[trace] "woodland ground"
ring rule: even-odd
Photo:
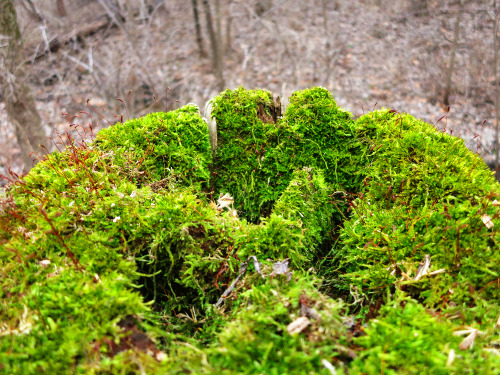
[[[225,87],[263,88],[287,98],[293,91],[320,85],[331,91],[339,104],[357,116],[376,108],[387,107],[411,114],[435,125],[448,109],[441,104],[450,57],[455,22],[459,9],[455,1],[428,1],[428,11],[417,13],[410,11],[410,1],[376,0],[354,1],[326,1],[274,0],[263,14],[257,6],[265,1],[220,1],[224,8],[222,23],[223,40],[229,40],[224,57]],[[106,16],[106,11],[98,1],[66,0],[67,17],[58,17],[55,2],[33,0],[45,21],[37,21],[22,5],[22,1],[16,2],[19,22],[25,39],[25,50],[31,86],[49,137],[68,130],[72,122],[89,123],[88,118],[78,112],[91,112],[95,126],[102,127],[116,121],[115,114],[134,117],[153,111],[176,108],[190,102],[203,106],[206,100],[219,93],[209,57],[199,57],[191,2],[176,0],[150,2],[154,11],[141,21],[131,5],[139,2],[119,0],[125,22],[121,28],[110,25],[92,35],[71,40],[56,52],[50,52],[35,60],[36,55],[47,49],[47,43]],[[475,151],[481,141],[479,152],[489,160],[494,146],[494,101],[492,1],[466,1],[460,25],[459,40],[453,77],[450,113],[436,125],[464,138]],[[7,118],[0,95],[0,175],[10,166],[19,171],[22,167],[20,153],[12,127]],[[200,1],[200,15],[205,51],[211,53],[203,8]],[[92,112],[85,102],[90,98],[91,103],[110,123]],[[230,37],[226,38],[226,24],[230,17]],[[126,104],[126,108],[115,98],[121,98]]]

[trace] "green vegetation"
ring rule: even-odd
[[[218,148],[211,151],[208,130],[195,105],[189,105],[169,113],[155,113],[101,130],[91,141],[80,143],[70,139],[66,149],[49,155],[22,178],[11,175],[11,183],[0,197],[0,373],[92,373],[245,374],[498,373],[500,366],[500,288],[499,213],[500,187],[482,160],[466,148],[462,141],[408,115],[389,110],[374,111],[355,120],[338,106],[328,90],[317,88],[294,93],[284,115],[268,91],[238,89],[214,97],[212,115],[217,123]]]

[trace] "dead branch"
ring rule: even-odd
[[[50,40],[47,47],[43,50],[39,50],[38,45],[34,46],[27,46],[27,49],[31,51],[30,55],[33,56],[25,63],[30,63],[32,64],[46,57],[50,53],[56,52],[66,45],[79,38],[84,38],[94,34],[104,29],[109,28],[114,26],[108,16],[103,16],[98,19],[90,23],[83,24],[66,35],[57,36]]]

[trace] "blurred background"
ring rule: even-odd
[[[409,113],[465,140],[470,149],[481,154],[493,170],[498,166],[497,145],[500,106],[499,39],[500,1],[488,0],[204,0],[0,0],[0,174],[18,173],[29,170],[33,164],[32,150],[40,155],[55,148],[66,131],[78,137],[93,127],[95,131],[116,122],[155,111],[172,110],[188,103],[195,103],[203,110],[205,102],[225,89],[241,86],[266,89],[281,97],[284,104],[292,91],[322,85],[332,92],[338,104],[356,116],[383,107]],[[36,146],[43,142],[46,151]]]

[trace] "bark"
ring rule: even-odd
[[[23,158],[26,171],[38,160],[34,159],[29,155],[34,151],[39,155],[43,154],[43,150],[39,146],[48,144],[40,117],[36,108],[35,102],[30,89],[27,83],[27,75],[23,65],[22,46],[21,36],[17,22],[17,18],[13,2],[13,0],[0,0],[0,35],[3,35],[8,41],[7,45],[0,49],[0,81],[5,97],[6,110],[10,120],[15,126],[16,132],[16,136]]]
[[[216,74],[218,85],[219,91],[223,91],[224,87],[223,66],[223,48],[222,29],[222,25],[221,20],[222,16],[221,13],[220,0],[215,0],[216,16],[216,33],[217,43],[216,47],[217,59]]]
[[[56,2],[58,15],[61,17],[65,17],[67,14],[67,13],[65,5],[64,0],[57,0]]]
[[[448,106],[449,104],[449,97],[451,93],[451,89],[452,77],[454,68],[456,53],[458,45],[461,18],[463,13],[463,0],[459,0],[459,6],[460,8],[457,15],[454,26],[454,36],[451,53],[449,66],[446,75],[446,83],[445,90],[443,98],[443,103]]]
[[[211,45],[212,53],[212,62],[213,68],[216,74],[217,80],[218,90],[223,92],[224,84],[223,72],[222,57],[221,48],[214,28],[210,6],[208,3],[208,0],[203,0],[203,4],[205,9],[206,21]]]
[[[196,39],[199,51],[199,53],[202,58],[206,57],[206,53],[203,47],[203,41],[201,33],[201,28],[199,18],[198,8],[198,4],[197,0],[192,0],[192,6],[193,10],[195,27],[196,35]]]
[[[226,9],[226,33],[225,38],[226,40],[224,48],[224,54],[230,53],[232,49],[231,42],[231,34],[232,18],[230,9],[232,1],[233,0],[229,0],[227,3]]]

